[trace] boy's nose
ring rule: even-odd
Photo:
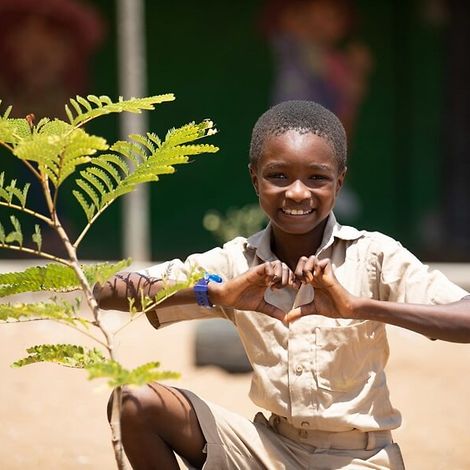
[[[287,188],[286,193],[286,197],[295,201],[300,202],[306,199],[310,199],[311,197],[310,191],[300,180],[296,180]]]

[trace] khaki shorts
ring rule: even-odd
[[[229,411],[217,405],[203,400],[190,391],[179,389],[190,401],[194,408],[206,441],[204,452],[208,454],[203,470],[292,470],[299,469],[320,470],[357,469],[404,470],[404,465],[399,446],[391,441],[373,449],[343,449],[315,447],[289,438],[276,432],[272,419],[268,421],[260,412],[253,421]]]

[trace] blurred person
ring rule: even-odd
[[[104,38],[104,24],[97,10],[90,4],[75,0],[0,0],[0,56],[2,60],[0,71],[0,98],[4,105],[13,105],[11,117],[28,118],[36,124],[43,117],[63,119],[68,122],[64,106],[70,97],[87,92],[89,60]],[[39,211],[45,210],[45,203],[37,185],[32,185],[29,194],[32,208]],[[55,235],[48,232],[44,236],[43,247],[61,251],[60,245]],[[73,229],[73,219],[66,213],[62,221],[69,231]],[[15,257],[28,256],[24,254],[15,254]],[[28,171],[24,175],[26,179],[31,175]],[[18,172],[24,171],[23,165]]]
[[[349,140],[351,140],[358,109],[366,91],[368,78],[372,65],[372,59],[368,48],[362,43],[350,37],[357,19],[357,13],[352,0],[270,0],[266,5],[263,20],[263,29],[269,40],[273,51],[275,74],[272,96],[273,103],[295,99],[302,99],[316,101],[329,109],[338,116],[346,130]]]
[[[338,224],[332,210],[343,186],[347,168],[346,132],[336,116],[317,103],[306,101],[287,101],[272,107],[259,118],[253,129],[250,151],[250,176],[261,207],[269,219],[267,228],[246,238],[241,236],[207,252],[166,262],[135,273],[121,273],[93,289],[101,308],[128,311],[130,299],[138,305],[143,295],[153,298],[170,283],[187,281],[197,267],[206,273],[192,288],[182,289],[146,314],[151,324],[157,329],[179,321],[218,317],[231,321],[237,329],[253,368],[250,398],[270,415],[268,419],[261,412],[251,421],[185,390],[156,383],[124,390],[121,420],[123,445],[134,469],[178,469],[175,453],[184,458],[190,468],[270,470],[279,469],[404,469],[400,448],[390,433],[401,425],[401,414],[392,406],[384,371],[389,353],[385,324],[395,325],[431,338],[454,342],[470,343],[470,295],[437,271],[431,271],[398,242],[385,235]]]
[[[351,142],[359,108],[367,89],[368,79],[372,66],[372,59],[369,49],[362,43],[352,37],[358,19],[354,0],[268,0],[264,7],[261,27],[271,46],[274,63],[274,81],[271,100],[273,104],[287,100],[298,99],[312,100],[321,104],[336,114],[344,126]],[[345,187],[337,204],[337,212],[346,220],[354,220],[362,210],[358,197],[350,188]]]
[[[34,113],[36,120],[46,116],[65,118],[64,105],[69,97],[86,92],[88,76],[88,61],[101,42],[104,34],[104,25],[97,11],[91,5],[74,0],[0,0],[0,52],[3,64],[0,70],[0,98],[4,103],[13,105],[13,117],[23,117]]]

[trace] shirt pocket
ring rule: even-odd
[[[366,321],[347,326],[319,327],[315,328],[315,345],[314,370],[319,388],[331,391],[346,392],[351,392],[360,388],[369,380],[370,376],[384,367],[388,354],[388,347],[386,342],[384,324]]]

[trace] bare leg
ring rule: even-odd
[[[121,420],[123,447],[134,470],[162,470],[179,469],[174,452],[185,458],[193,466],[199,468],[203,466],[206,456],[202,451],[205,444],[205,440],[192,405],[182,393],[173,388],[154,383],[138,389],[124,389]],[[109,415],[111,407],[107,407]]]

